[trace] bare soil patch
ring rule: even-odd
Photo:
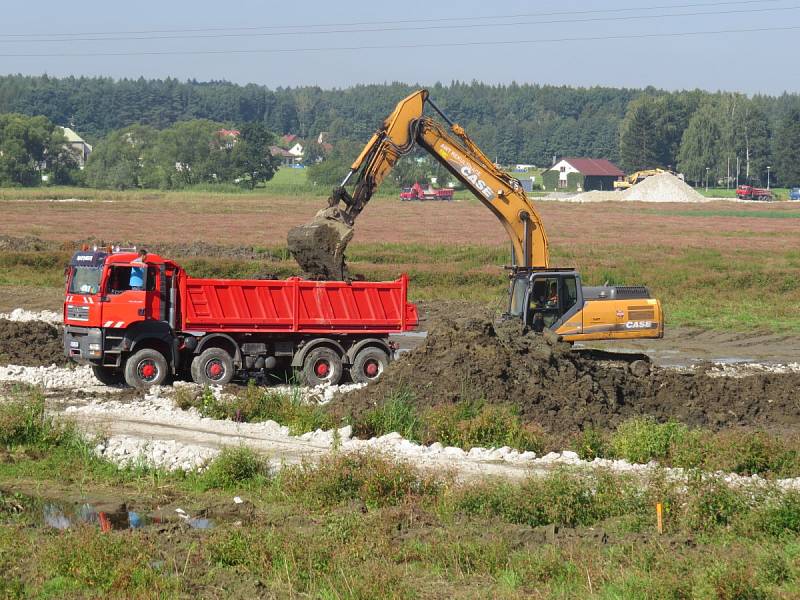
[[[64,354],[61,328],[39,321],[17,322],[0,319],[0,364],[13,364],[27,366],[38,366],[55,364],[62,365],[68,362]]]
[[[409,353],[406,358],[391,365],[380,382],[340,399],[338,410],[359,414],[382,403],[392,391],[404,388],[412,391],[415,403],[423,407],[468,400],[515,405],[526,421],[538,423],[551,435],[568,437],[587,428],[608,429],[633,416],[648,415],[662,422],[672,419],[691,425],[715,430],[736,426],[754,426],[783,429],[800,425],[800,403],[796,397],[800,385],[800,374],[765,373],[739,378],[711,377],[702,369],[684,372],[631,362],[632,357],[599,356],[588,351],[575,351],[563,343],[549,344],[537,335],[520,336],[516,325],[509,322],[498,326],[485,319],[441,320],[420,347]]]

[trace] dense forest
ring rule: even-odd
[[[454,120],[458,121],[490,156],[502,163],[550,164],[554,156],[606,157],[629,169],[664,165],[685,170],[689,178],[696,181],[710,168],[715,178],[726,177],[731,160],[746,164],[751,181],[759,181],[767,165],[774,162],[792,168],[794,156],[781,157],[785,144],[794,145],[794,138],[785,134],[786,125],[794,125],[800,106],[800,95],[790,93],[777,97],[706,93],[701,91],[669,92],[653,89],[578,88],[542,85],[495,85],[456,82],[431,86],[431,97]],[[8,75],[0,78],[0,112],[46,116],[52,123],[70,126],[91,142],[98,142],[115,130],[138,124],[161,130],[173,126],[176,122],[200,119],[229,124],[259,123],[276,134],[292,133],[308,139],[325,130],[333,141],[357,140],[363,142],[399,100],[417,87],[398,83],[325,90],[315,87],[269,89],[255,84],[241,86],[226,82],[93,78]],[[772,166],[774,176],[781,170]]]

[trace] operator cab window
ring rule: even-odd
[[[529,298],[528,315],[528,322],[533,330],[539,332],[551,327],[566,313],[573,308],[577,301],[577,283],[574,276],[553,276],[549,277],[536,277],[533,282]]]

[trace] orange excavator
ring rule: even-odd
[[[419,90],[400,101],[352,164],[342,183],[333,190],[326,208],[320,211],[311,223],[292,229],[288,236],[289,249],[305,273],[316,279],[349,279],[344,252],[353,235],[354,222],[400,157],[411,152],[416,144],[426,150],[483,203],[500,220],[512,243],[508,315],[521,320],[526,329],[541,332],[552,331],[566,341],[579,341],[663,337],[664,325],[661,303],[643,286],[583,286],[579,272],[572,268],[554,268],[550,266],[547,236],[541,219],[518,180],[497,167],[475,144],[460,125],[453,122],[431,101],[427,90]],[[423,113],[427,105],[445,122],[443,123]]]

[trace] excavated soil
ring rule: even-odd
[[[521,335],[513,322],[496,325],[485,319],[443,320],[438,322],[423,344],[389,367],[380,382],[341,398],[339,410],[357,415],[381,403],[391,391],[403,388],[410,390],[421,408],[465,399],[516,405],[525,421],[539,423],[549,434],[566,436],[591,427],[610,429],[632,416],[649,415],[660,421],[672,419],[691,425],[717,429],[735,426],[755,426],[781,429],[800,425],[800,373],[781,374],[763,373],[740,378],[710,377],[702,367],[686,372],[659,368],[637,359],[588,350],[578,351],[561,342],[549,343],[535,334]]]
[[[68,362],[64,354],[61,328],[39,321],[19,322],[0,319],[0,364],[11,364],[29,366],[38,366],[55,364],[64,365]]]

